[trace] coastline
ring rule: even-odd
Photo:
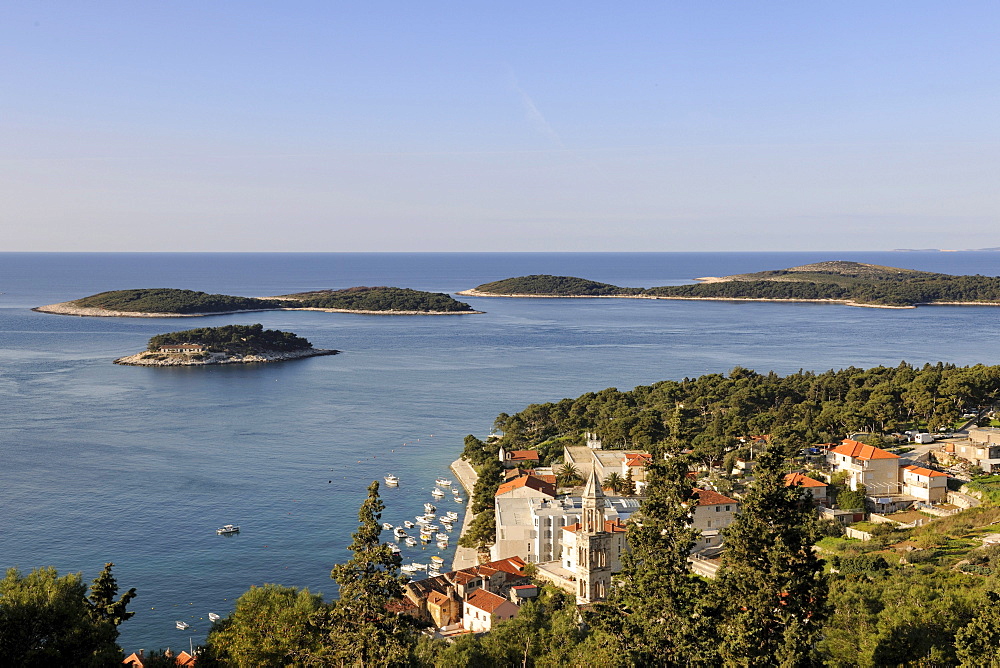
[[[474,486],[478,477],[471,465],[460,457],[450,465],[450,469],[462,485],[466,492],[467,503],[459,538],[464,535],[473,518],[472,507]],[[452,565],[452,572],[478,565],[478,553],[476,549],[457,546]]]
[[[162,367],[169,366],[203,366],[225,364],[245,364],[270,363],[321,356],[336,355],[340,351],[329,349],[310,349],[288,352],[257,353],[245,355],[228,355],[216,353],[207,359],[192,359],[192,356],[183,353],[175,354],[169,354],[161,359],[148,358],[149,351],[145,351],[113,360],[114,364],[133,366]],[[158,356],[164,354],[151,353]]]
[[[251,309],[217,312],[177,313],[163,313],[116,311],[98,308],[77,306],[71,302],[62,302],[54,304],[36,307],[30,310],[42,313],[87,317],[122,317],[145,318],[176,318],[199,317],[240,313],[249,313],[279,311],[322,311],[336,313],[345,313],[365,315],[452,315],[483,314],[483,311],[382,311],[305,307],[288,307],[261,309]]]
[[[919,306],[1000,306],[1000,302],[923,302],[910,305],[896,305],[861,303],[849,300],[829,299],[775,298],[706,297],[647,295],[545,295],[484,293],[471,289],[455,293],[464,296],[505,298],[568,299],[640,299],[663,300],[698,301],[755,302],[840,304],[853,307],[887,309],[913,309]],[[706,282],[719,282],[710,277],[705,277],[694,280]]]

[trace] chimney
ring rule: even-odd
[[[138,655],[140,659],[144,658],[144,649],[139,649],[138,651]]]

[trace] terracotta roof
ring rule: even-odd
[[[539,461],[538,451],[534,450],[514,450],[507,453],[507,461]]]
[[[546,481],[539,477],[531,475],[527,475],[502,483],[498,488],[494,496],[500,496],[520,488],[526,487],[550,496],[555,496],[556,490],[555,485]]]
[[[735,504],[739,502],[712,490],[708,490],[696,488],[692,490],[698,496],[698,505],[702,506],[726,504]]]
[[[524,568],[527,564],[522,558],[515,556],[490,562],[484,565],[506,573],[512,575],[524,577]]]
[[[576,532],[581,528],[581,524],[578,522],[573,524],[567,525],[561,528],[565,531]]]
[[[652,461],[652,455],[647,453],[637,453],[635,454],[627,455],[625,465],[632,467],[643,467]]]
[[[949,477],[945,473],[913,465],[909,465],[903,469],[913,474],[928,477]]]
[[[604,531],[608,533],[621,533],[627,531],[627,526],[619,520],[605,520],[604,525]],[[582,524],[578,522],[561,528],[565,531],[576,532],[582,528]]]
[[[785,475],[785,486],[791,486],[800,485],[803,487],[827,487],[828,485],[820,481],[796,472]]]
[[[492,614],[498,607],[507,602],[507,599],[483,589],[478,589],[470,595],[466,601],[469,605]]]
[[[471,581],[481,576],[477,574],[473,573],[468,570],[463,570],[461,571],[457,571],[451,574],[451,579],[458,584],[467,584]]]
[[[857,459],[865,460],[884,459],[899,459],[898,455],[886,451],[860,442],[849,439],[845,439],[840,446],[832,449],[831,451],[837,454],[845,455]]]
[[[445,605],[452,599],[450,597],[443,593],[435,591],[431,591],[427,597],[427,602],[440,606]]]

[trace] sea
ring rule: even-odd
[[[452,293],[500,278],[539,273],[578,276],[624,286],[675,285],[703,277],[788,267],[822,260],[849,260],[955,274],[1000,275],[1000,252],[834,252],[750,253],[92,254],[0,253],[0,566],[28,571],[45,565],[92,580],[109,561],[122,590],[135,586],[134,617],[122,625],[119,642],[127,652],[199,644],[210,629],[207,613],[228,614],[242,591],[267,582],[333,595],[330,568],[350,557],[348,548],[369,483],[391,473],[401,478],[399,488],[381,487],[385,520],[396,525],[421,513],[437,477],[452,478],[447,465],[460,454],[464,435],[487,436],[498,414],[610,387],[624,390],[654,382],[728,371],[737,366],[781,374],[901,363],[1000,364],[1000,307],[942,306],[902,310],[859,308],[835,304],[702,302],[662,300],[462,298],[482,315],[440,316],[382,316],[313,312],[264,312],[193,318],[88,318],[37,313],[32,308],[114,289],[168,287],[259,297],[314,289],[385,285]],[[140,351],[155,333],[235,323],[289,330],[342,354],[266,365],[189,368],[145,368],[113,365],[112,359]],[[405,550],[403,560],[427,563],[433,553],[451,560],[451,549],[417,548]],[[218,536],[215,529],[228,522],[242,527],[239,536]],[[438,507],[464,511],[449,495]]]

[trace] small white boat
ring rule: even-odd
[[[460,492],[459,491],[457,487],[455,487],[451,489],[452,494],[456,496],[458,496]]]
[[[436,532],[439,528],[439,526],[435,524],[427,524],[422,527],[424,531],[432,532]]]
[[[435,536],[436,539],[440,541],[446,541],[450,538],[447,534],[443,533],[437,533]]]
[[[384,477],[384,479],[387,485],[392,486],[397,486],[399,483],[399,478],[393,474],[389,474]]]
[[[391,552],[394,554],[398,554],[400,553],[400,549],[397,543],[390,542],[385,544],[390,547]]]
[[[382,525],[383,530],[390,531],[394,529],[393,525],[385,521]]]
[[[442,490],[437,487],[436,487],[431,491],[431,495],[438,498],[441,498],[445,496],[445,494]]]
[[[432,539],[432,538],[431,534],[427,533],[421,533],[420,536],[420,540],[425,543],[429,543]]]
[[[178,621],[175,622],[175,624],[176,628],[180,630],[185,630],[189,628],[190,626],[191,625],[183,621]]]
[[[416,525],[413,521],[407,520],[405,521],[404,522],[404,527],[410,529],[408,528],[412,528]]]
[[[220,535],[236,534],[240,532],[240,527],[229,524],[227,524],[217,530],[217,534]]]
[[[445,516],[453,521],[457,521],[459,516],[457,512],[455,511],[447,511],[445,515]]]
[[[462,498],[463,497],[457,496],[453,498],[457,503],[461,503],[460,504],[464,502]]]
[[[418,542],[415,538],[408,536],[404,539],[404,542],[407,546],[411,547],[415,546],[419,543]]]
[[[437,547],[440,549],[447,549],[448,547],[448,541],[446,540],[441,540],[436,543]]]
[[[434,481],[437,485],[445,487],[449,487],[453,484],[451,480],[442,478],[439,478]]]
[[[438,555],[433,555],[435,556],[430,557],[430,561],[435,565],[439,565],[444,563],[444,558]]]
[[[398,539],[402,539],[407,535],[406,530],[400,527],[398,527],[393,530],[394,535]]]
[[[415,568],[411,565],[404,565],[400,567],[400,570],[405,573],[414,573],[417,569]]]
[[[410,565],[415,569],[418,570],[422,570],[426,571],[429,565],[420,563],[414,562]]]
[[[429,502],[424,504],[424,507],[425,513],[431,514],[436,512],[436,506]]]
[[[208,615],[209,620],[214,623],[221,619],[221,616],[213,612],[209,612]]]
[[[418,516],[415,516],[415,520],[419,523],[422,523],[426,521],[431,521],[427,519],[426,520],[426,515],[422,515]],[[434,517],[429,518],[434,520]]]

